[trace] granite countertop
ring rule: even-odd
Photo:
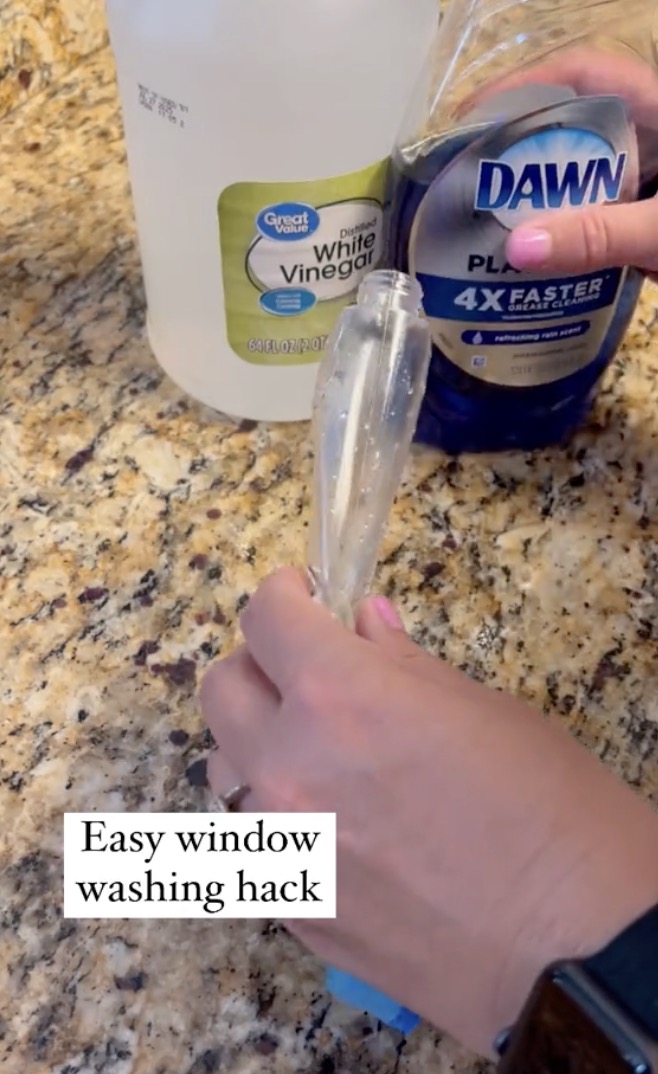
[[[318,964],[279,929],[261,923],[139,922],[78,923],[62,919],[61,817],[64,811],[203,810],[207,747],[194,690],[207,663],[234,643],[237,614],[260,579],[281,560],[301,560],[309,449],[305,426],[271,428],[227,423],[184,397],[156,367],[144,339],[144,307],[111,59],[104,49],[88,58],[49,94],[33,95],[3,120],[3,148],[11,166],[0,173],[0,346],[3,360],[0,405],[0,589],[4,622],[0,634],[0,898],[2,929],[0,1055],[4,1074],[212,1074],[217,1071],[409,1072],[485,1069],[436,1033],[424,1028],[404,1047],[395,1035],[328,1002]],[[449,461],[424,450],[415,454],[385,541],[378,585],[398,601],[418,641],[480,678],[561,713],[566,724],[641,791],[657,801],[658,640],[658,292],[649,286],[623,352],[611,371],[593,420],[568,452]]]
[[[104,8],[105,0],[0,0],[0,118],[11,111],[19,104],[52,85],[79,60],[99,48],[106,42],[107,32]]]

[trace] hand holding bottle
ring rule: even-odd
[[[650,275],[658,272],[658,199],[653,197],[632,204],[602,205],[569,211],[552,212],[514,230],[509,239],[507,249],[509,260],[517,268],[524,270],[575,273],[628,265],[640,268]],[[654,144],[658,127],[658,75],[652,67],[629,54],[585,47],[564,50],[542,63],[531,66],[492,84],[487,88],[486,98],[501,91],[536,82],[569,86],[579,95],[616,95],[624,100],[641,144]],[[655,162],[655,176],[658,177],[658,158]]]
[[[478,1051],[489,1052],[497,1032],[514,1021],[537,975],[555,958],[593,952],[658,898],[658,820],[650,809],[561,728],[510,697],[485,689],[413,645],[387,602],[372,600],[363,607],[354,635],[311,599],[303,577],[286,569],[264,583],[242,616],[246,645],[211,669],[202,686],[202,710],[220,749],[210,757],[209,776],[216,794],[243,782],[253,789],[242,808],[270,812],[338,812],[338,916],[336,921],[299,921],[290,928],[325,961],[365,980]]]

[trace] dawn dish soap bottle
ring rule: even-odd
[[[520,272],[507,262],[506,243],[512,229],[546,211],[575,210],[591,204],[627,202],[655,194],[658,165],[658,83],[655,42],[656,1],[649,0],[452,0],[437,35],[434,53],[394,154],[394,205],[389,236],[389,261],[397,270],[411,273],[422,286],[434,351],[416,439],[451,453],[539,448],[565,441],[586,418],[601,377],[621,343],[639,298],[644,277],[635,269],[620,268],[574,276]]]
[[[383,262],[389,157],[415,81],[430,48],[439,15],[438,0],[129,0],[105,0],[123,110],[128,159],[148,308],[148,336],[157,361],[179,386],[204,404],[237,418],[272,421],[310,420],[317,369],[337,317],[353,300],[363,279]]]

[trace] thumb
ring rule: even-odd
[[[430,659],[411,639],[406,632],[400,615],[391,603],[385,597],[373,597],[365,600],[358,610],[356,621],[356,632],[363,638],[375,644],[393,659],[406,662],[410,659]]]
[[[561,211],[542,215],[532,222],[521,225],[512,232],[507,241],[507,259],[518,270],[576,273],[618,267],[635,266],[653,273],[658,267],[658,199],[652,199],[632,204],[595,206],[585,209]]]
[[[356,619],[356,632],[364,639],[374,644],[391,660],[425,681],[441,686],[445,690],[462,690],[466,678],[463,674],[425,651],[411,639],[406,632],[400,615],[389,601],[381,596],[367,599],[360,607]]]

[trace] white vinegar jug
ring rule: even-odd
[[[106,0],[122,101],[130,172],[147,297],[149,341],[160,364],[179,386],[203,403],[235,417],[277,421],[310,419],[317,367],[334,323],[363,280],[382,260],[389,157],[412,90],[428,54],[440,12],[435,0]]]

